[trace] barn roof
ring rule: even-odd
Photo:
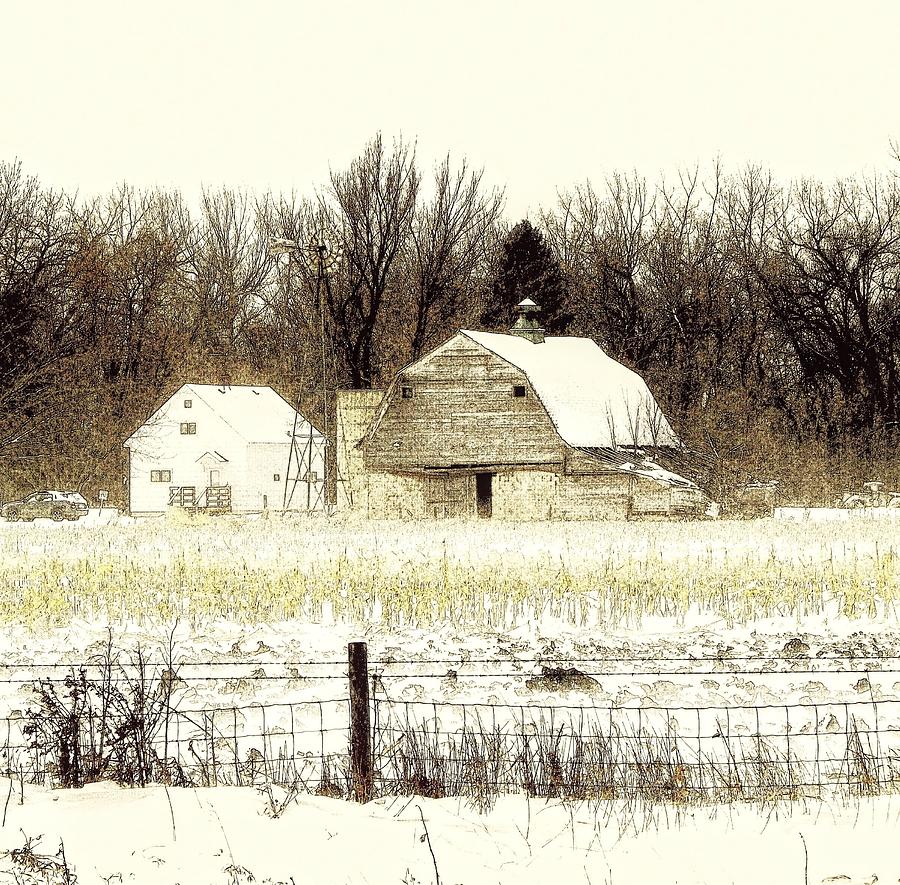
[[[263,386],[185,384],[126,441],[126,445],[133,440],[139,439],[152,430],[154,416],[164,409],[169,402],[187,396],[199,399],[207,405],[247,443],[285,443],[293,431],[296,410],[271,387]],[[297,422],[297,435],[303,438],[309,434],[311,425],[301,416]],[[313,438],[321,438],[321,432],[312,425]]]
[[[651,479],[673,486],[694,489],[699,487],[694,480],[684,477],[682,473],[692,472],[692,466],[681,454],[680,450],[667,447],[647,449],[617,449],[592,447],[580,449],[587,455],[619,471]]]
[[[576,337],[547,337],[539,344],[516,335],[462,330],[462,334],[523,372],[547,411],[560,437],[571,446],[579,448],[614,448],[618,446],[678,446],[679,442],[644,380],[636,373],[610,357],[592,339]]]

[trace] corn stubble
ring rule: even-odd
[[[631,626],[648,615],[681,619],[692,612],[718,615],[731,624],[747,624],[758,618],[826,614],[874,618],[895,613],[900,535],[894,527],[870,523],[786,524],[769,520],[735,523],[619,523],[514,525],[498,523],[373,523],[340,519],[273,519],[256,521],[208,520],[182,525],[166,520],[50,533],[34,525],[0,535],[0,610],[7,621],[52,626],[78,618],[157,623],[175,618],[196,623],[219,618],[240,622],[337,620],[430,627],[438,623],[496,628],[551,617],[572,625]]]

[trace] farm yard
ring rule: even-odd
[[[766,839],[781,839],[801,880],[805,847],[810,870],[827,875],[886,875],[895,861],[876,852],[848,866],[824,837],[823,817],[837,834],[859,814],[871,816],[875,835],[896,817],[894,784],[900,774],[900,620],[896,606],[900,533],[896,524],[857,515],[848,521],[652,522],[633,523],[365,522],[349,517],[175,518],[140,521],[93,512],[84,524],[12,524],[0,530],[0,608],[4,622],[0,677],[0,762],[8,779],[3,848],[19,851],[23,833],[43,832],[47,864],[60,837],[81,883],[128,870],[141,881],[317,881],[434,882],[428,832],[443,882],[544,881],[548,869],[562,862],[574,881],[647,881],[647,866],[636,858],[653,831],[653,852],[680,844],[678,881],[714,881],[714,851],[688,864],[683,841],[717,832],[720,846],[753,844],[774,814]],[[124,750],[108,770],[91,769],[91,742],[79,765],[63,769],[50,733],[26,729],[78,695],[84,721],[94,722],[103,698],[134,704],[142,691],[151,760],[143,768]],[[368,645],[375,801],[356,809],[348,769],[347,642]],[[75,823],[75,812],[100,804],[118,808],[155,834],[130,861],[90,850],[94,836]],[[296,858],[273,846],[292,820],[328,864],[309,880],[297,876]],[[396,863],[351,870],[337,846],[382,839],[396,847]],[[242,863],[243,827],[274,849],[256,866]],[[496,863],[471,864],[489,831],[496,840]],[[118,780],[147,785],[140,795],[101,782]],[[337,841],[324,849],[317,842],[323,826]],[[184,849],[194,838],[205,846],[201,856]],[[65,778],[81,790],[58,791]],[[216,838],[189,835],[213,827]]]
[[[73,4],[7,3],[0,72],[0,284],[0,885],[900,885],[900,131],[897,114],[899,6],[673,3],[387,3],[155,4],[150,15],[104,0]]]

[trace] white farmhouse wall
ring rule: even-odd
[[[288,439],[284,444],[266,443],[254,443],[247,446],[245,473],[233,483],[232,496],[232,510],[252,512],[268,509],[281,509],[284,502],[285,487],[290,449],[290,443]],[[321,489],[324,472],[321,456],[314,455],[312,468],[319,480],[309,488],[309,501],[314,502],[321,497]],[[308,483],[298,481],[293,493],[291,509],[306,510]],[[295,460],[291,465],[292,476],[297,476],[298,468]]]
[[[129,499],[131,512],[138,514],[162,513],[168,509],[171,488],[193,487],[195,500],[200,507],[211,503],[202,496],[211,486],[230,486],[232,512],[250,512],[282,508],[290,448],[290,430],[298,425],[293,408],[270,388],[236,387],[221,388],[211,385],[185,385],[174,394],[124,443],[129,449]],[[306,509],[306,489],[297,487],[293,506]],[[325,475],[320,451],[314,459],[313,469],[320,479]],[[153,481],[153,471],[169,471],[172,476],[164,481]],[[195,433],[181,433],[182,425],[195,425]]]
[[[198,497],[209,482],[208,466],[198,461],[208,451],[217,451],[228,460],[220,464],[220,482],[229,483],[240,467],[239,461],[245,442],[201,399],[179,390],[161,408],[142,429],[139,438],[130,442],[129,491],[129,508],[132,513],[162,513],[167,509],[170,487],[194,486]],[[152,470],[171,470],[171,482],[155,482],[151,480]],[[180,434],[181,423],[196,423],[196,434]],[[191,408],[184,407],[184,400],[192,400]]]

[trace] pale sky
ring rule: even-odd
[[[718,157],[729,171],[752,161],[772,169],[782,180],[807,175],[828,179],[861,172],[900,171],[890,155],[891,140],[900,141],[900,3],[752,2],[457,0],[442,3],[383,0],[148,2],[7,2],[0,13],[0,161],[19,160],[46,184],[94,196],[121,183],[178,188],[192,201],[205,185],[309,194],[327,181],[329,166],[344,169],[374,133],[415,140],[424,171],[447,152],[485,170],[485,180],[506,187],[509,219],[554,203],[556,192],[589,178],[598,183],[614,171],[636,171],[654,181],[682,166],[710,167]]]

